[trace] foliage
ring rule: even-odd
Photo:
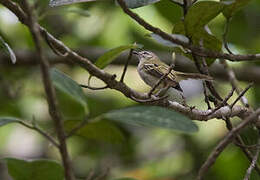
[[[8,52],[11,60],[14,65],[16,62],[16,58],[15,54],[8,44],[4,41],[4,40],[0,35],[0,40],[1,44],[0,45],[2,44],[4,47]]]
[[[112,49],[105,53],[100,57],[98,59],[95,63],[96,66],[102,69],[106,67],[107,65],[111,64],[114,59],[115,61],[115,58],[119,56],[122,52],[128,49],[136,49],[138,46],[135,44],[131,45],[126,45],[114,48],[115,49]]]
[[[147,90],[139,81],[135,68],[129,66],[124,82],[120,82],[122,86],[111,86],[103,91],[83,90],[79,83],[88,80],[92,72],[83,72],[79,66],[74,64],[71,56],[57,58],[54,54],[48,53],[50,49],[43,45],[44,56],[48,59],[53,59],[49,73],[54,87],[61,116],[64,121],[65,137],[70,154],[74,171],[77,178],[84,178],[104,173],[106,167],[110,166],[112,174],[104,174],[105,179],[123,180],[152,179],[194,179],[200,167],[219,139],[225,136],[226,131],[223,124],[214,120],[196,123],[183,114],[163,107],[147,105],[139,105],[126,98],[132,98],[130,92],[126,97],[121,95],[117,90],[128,86],[139,91]],[[33,39],[26,26],[23,25],[1,6],[0,11],[0,99],[0,135],[3,139],[0,148],[0,156],[11,156],[16,153],[20,156],[36,160],[24,160],[16,158],[3,158],[2,162],[7,165],[7,169],[0,168],[0,179],[7,179],[6,173],[15,180],[46,179],[55,180],[64,179],[64,170],[61,163],[48,159],[59,159],[58,150],[33,134],[28,135],[40,142],[27,147],[39,147],[39,152],[25,154],[22,148],[10,148],[12,143],[19,144],[27,140],[22,133],[15,141],[13,135],[19,132],[21,127],[16,125],[31,122],[33,127],[39,124],[53,139],[59,141],[52,118],[48,115],[48,110],[52,113],[52,109],[48,109],[42,81],[40,79],[40,68],[36,65],[39,59],[34,50]],[[118,79],[122,73],[125,62],[121,62],[122,58],[117,58],[125,51],[143,48],[140,44],[144,44],[144,48],[154,51],[160,50],[163,54],[174,51],[179,55],[185,56],[194,61],[194,55],[190,50],[168,40],[157,33],[147,31],[124,14],[117,1],[85,0],[51,0],[49,4],[45,1],[38,1],[33,7],[40,23],[48,31],[69,47],[85,57],[104,73],[116,74]],[[226,42],[235,54],[259,52],[260,43],[259,22],[255,20],[259,15],[260,5],[257,0],[244,0],[198,1],[185,10],[183,1],[176,0],[124,0],[126,6],[156,28],[160,28],[170,36],[183,42],[217,53],[225,52],[223,46]],[[207,179],[242,179],[248,166],[248,161],[237,147],[231,145],[220,157],[206,176]],[[258,135],[253,126],[241,133],[242,138],[247,145],[256,144]],[[255,106],[259,106],[260,91],[257,87],[248,93],[249,100],[254,99]],[[229,93],[224,82],[215,80],[218,92],[224,97]],[[195,108],[202,108],[203,99],[195,100],[195,107],[189,106],[190,113]],[[103,87],[103,82],[93,78],[90,86]],[[242,71],[247,68],[249,63],[237,64],[244,77],[248,75]],[[218,62],[216,58],[204,58],[209,66]],[[230,26],[225,41],[223,37],[225,24]],[[49,40],[48,46],[63,53],[63,49],[56,48]],[[258,174],[254,171],[251,179],[259,179]],[[1,62],[7,55],[11,62]],[[259,69],[259,63],[257,62],[250,66]],[[137,65],[135,59],[131,59],[129,63]],[[196,66],[206,66],[199,61]],[[88,60],[84,59],[79,65],[84,64]],[[27,54],[33,54],[33,61]],[[22,2],[14,1],[21,7]],[[245,87],[241,82],[237,85]],[[233,173],[229,167],[233,167]]]
[[[182,132],[190,133],[195,132],[198,130],[197,126],[191,120],[185,116],[177,112],[160,107],[150,106],[134,106],[136,107],[131,107],[123,109],[117,110],[112,111],[105,114],[104,115],[105,118],[121,122],[142,126],[146,126],[167,128],[175,130]]]
[[[8,171],[14,180],[31,180],[29,179],[42,180],[46,179],[53,180],[60,180],[64,179],[64,171],[62,166],[56,162],[55,161],[45,160],[40,160],[26,161],[18,159],[12,158],[7,158],[3,159],[7,162]]]

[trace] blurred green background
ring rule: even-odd
[[[109,169],[109,178],[127,176],[142,180],[189,180],[194,179],[200,167],[216,144],[227,132],[224,121],[214,119],[207,122],[196,122],[199,127],[199,132],[189,135],[179,133],[169,130],[154,128],[140,127],[107,121],[101,122],[101,128],[94,127],[87,129],[78,136],[71,137],[68,141],[69,150],[71,155],[75,173],[78,178],[87,176],[93,169],[97,175]],[[36,4],[39,21],[47,30],[70,47],[78,51],[83,51],[87,54],[94,54],[91,60],[95,61],[99,51],[107,50],[122,45],[130,44],[136,42],[144,45],[144,49],[161,52],[171,57],[169,47],[163,47],[145,35],[149,33],[126,15],[112,0],[84,3],[54,8],[50,8],[47,1],[38,0]],[[50,134],[54,133],[53,125],[49,115],[38,65],[23,64],[21,58],[17,60],[17,66],[0,60],[0,116],[13,116],[30,121],[33,119]],[[0,157],[12,157],[33,159],[38,158],[44,158],[59,159],[58,151],[37,133],[16,124],[0,127]],[[252,0],[249,4],[235,15],[231,21],[228,41],[232,50],[239,53],[257,53],[260,49],[260,0]],[[217,160],[216,164],[211,169],[205,179],[218,180],[222,179],[229,180],[235,180],[242,179],[250,163],[239,148],[230,144]],[[16,52],[28,54],[33,53],[34,49],[32,38],[27,28],[18,22],[17,18],[5,8],[0,5],[0,34]],[[107,89],[100,91],[83,90],[86,96],[87,107],[83,110],[88,112],[88,118],[93,118],[103,113],[112,110],[137,104],[114,90]],[[182,16],[182,9],[168,0],[163,0],[157,3],[133,10],[150,23],[170,33],[174,23],[179,21]],[[86,84],[89,76],[88,72],[76,65],[68,64],[55,64],[54,66],[79,83]],[[61,92],[57,92],[61,107],[66,116],[66,120],[75,120],[80,119],[81,108],[73,103],[71,99]],[[126,84],[137,91],[146,92],[150,90],[138,76],[135,65],[130,65],[125,80]],[[210,23],[210,28],[214,35],[221,39],[225,22],[225,17],[221,14]],[[246,95],[250,104],[256,107],[260,105],[260,87],[257,83]],[[206,109],[203,94],[199,91],[191,94],[188,98],[188,103],[202,109]],[[216,79],[215,83],[223,98],[231,88],[229,82]],[[104,70],[120,77],[124,66],[118,64],[110,65]],[[248,128],[243,132],[246,142],[252,145],[256,141],[253,128]],[[10,178],[7,174],[7,169],[4,163],[0,163],[0,179],[6,180]],[[235,67],[260,66],[256,61],[247,63],[229,63]],[[90,85],[99,87],[104,84],[100,81],[93,77]],[[45,44],[45,46],[47,57],[56,57]],[[260,179],[254,171],[251,179]],[[243,89],[248,82],[239,82]],[[0,57],[7,56],[2,48]],[[238,119],[234,118],[231,122],[238,123]]]

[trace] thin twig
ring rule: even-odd
[[[228,64],[226,60],[222,59],[220,59],[220,63],[224,66],[224,70],[225,69],[227,74],[229,78],[229,80],[232,85],[235,89],[237,94],[239,95],[242,90],[239,86],[238,81],[236,78],[236,76],[233,70]],[[241,102],[245,107],[249,107],[249,105],[247,100],[244,96],[240,99],[241,101]]]
[[[208,109],[211,109],[210,102],[209,103],[209,98],[206,87],[207,85],[207,83],[205,82],[203,82],[203,87],[204,91],[205,101],[208,107]],[[210,75],[209,72],[208,67],[206,63],[205,58],[202,58],[202,63],[204,67],[205,74]],[[198,61],[196,61],[196,67],[199,68],[201,67],[198,65]],[[194,54],[195,58],[196,60],[196,57]],[[200,45],[203,46],[203,44]],[[201,43],[203,43],[202,41]]]
[[[237,100],[240,100],[244,95],[253,85],[253,83],[250,83],[239,95],[236,99],[230,106],[231,110],[232,109],[234,105],[239,101]]]
[[[217,158],[220,154],[225,148],[232,140],[243,128],[256,119],[258,119],[258,117],[260,113],[260,108],[259,108],[248,117],[238,125],[229,132],[227,134],[218,144],[211,153],[200,169],[197,178],[197,180],[201,180],[206,173],[209,169],[215,162]]]
[[[59,148],[59,145],[57,141],[56,143],[56,140],[50,136],[43,130],[38,127],[39,126],[29,124],[23,121],[19,121],[18,123],[28,128],[36,131],[52,143],[55,147]]]
[[[169,68],[167,72],[162,76],[160,78],[152,88],[149,92],[148,95],[150,97],[156,88],[163,82],[166,77],[170,74],[174,67],[174,64],[172,64]]]
[[[217,91],[213,84],[213,82],[207,81],[205,82],[207,86],[211,92],[214,96],[215,97],[219,100],[221,101],[222,99],[220,95]],[[205,57],[200,58],[202,59],[202,65],[203,67],[202,72],[207,75],[210,76],[209,69],[207,63],[205,59]],[[203,47],[203,41],[201,41],[200,45]]]
[[[236,143],[237,146],[248,149],[255,149],[259,147],[260,147],[260,144],[249,145],[245,145],[240,143]]]
[[[241,91],[242,91],[238,84],[238,81],[234,72],[232,68],[230,68],[226,60],[224,59],[220,59],[220,62],[224,67],[226,71],[229,78],[229,80],[231,83],[233,87],[235,87],[237,95],[238,93],[239,95]],[[249,107],[249,105],[247,100],[244,96],[240,98],[240,99],[242,103],[245,107]],[[225,44],[227,42],[225,42],[226,40],[226,35],[228,30],[226,29],[223,35],[223,40]],[[229,23],[229,20],[226,25],[227,27]]]
[[[41,37],[39,27],[34,16],[33,11],[30,6],[26,0],[21,1],[21,2],[26,13],[27,13],[28,19],[28,24],[27,24],[31,32],[39,58],[42,75],[45,90],[49,107],[49,112],[54,122],[57,133],[57,136],[60,144],[59,149],[61,155],[65,173],[65,176],[66,180],[73,180],[75,179],[73,174],[66,143],[65,130],[61,114],[59,110],[58,109],[58,104],[54,88],[52,84],[49,72],[49,63],[45,58],[43,55],[43,50],[41,46]]]
[[[251,152],[247,149],[251,148],[249,149],[254,148],[258,147],[255,145],[250,146],[246,145],[245,144],[243,140],[239,134],[238,133],[235,137],[235,139],[234,144],[240,148],[246,156],[248,158],[249,162],[252,162],[253,158],[253,156]],[[225,120],[227,129],[230,131],[233,129],[232,123],[231,122],[229,118],[230,117],[222,118]],[[255,168],[256,172],[260,175],[260,168],[258,164],[256,164]]]
[[[93,90],[103,90],[108,88],[110,86],[107,85],[103,87],[92,87],[87,85],[79,84],[82,88],[85,88]]]
[[[66,138],[68,138],[75,134],[75,133],[83,127],[88,123],[87,119],[85,119],[82,121],[71,130],[66,136]]]
[[[203,82],[203,91],[205,98],[204,98],[206,105],[207,103],[208,110],[211,109],[211,105],[210,104],[208,95],[205,82]]]
[[[188,9],[188,0],[183,0],[183,7],[182,5],[183,9],[183,11],[184,17],[187,13]]]
[[[248,169],[247,168],[247,172],[244,178],[244,180],[249,180],[250,176],[252,172],[252,171],[256,165],[258,157],[259,157],[260,147],[260,146],[258,146],[256,152],[250,165]],[[260,145],[260,138],[258,141],[258,145]]]
[[[209,82],[207,81],[205,82],[212,95],[216,98],[213,99],[214,104],[218,104],[218,99],[219,101],[223,101],[223,100],[216,90],[213,84],[211,83],[213,82]],[[193,53],[192,52],[192,56],[193,58],[198,71],[202,74],[210,75],[208,73],[208,72],[207,68],[205,68],[203,69],[200,64],[199,61],[198,57]]]
[[[238,82],[234,72],[232,68],[231,69],[225,59],[220,59],[220,61],[223,65],[229,77],[229,80],[234,88],[236,89],[236,93],[238,94],[242,91],[238,84]],[[231,50],[229,48],[227,42],[227,38],[228,30],[230,21],[230,17],[226,22],[224,32],[222,37],[223,37],[224,46],[229,53],[232,54],[233,54]],[[242,103],[245,107],[249,107],[249,105],[247,100],[243,95],[240,99]]]
[[[235,90],[235,89],[233,86],[231,90],[229,93],[221,103],[208,114],[209,115],[213,114],[215,112],[221,108],[222,107],[226,105],[227,105],[227,101],[230,99],[233,94]]]
[[[133,51],[133,49],[130,49],[128,57],[124,67],[123,71],[120,81],[121,82],[125,81],[124,80],[125,75],[127,70],[128,65],[132,57]]]

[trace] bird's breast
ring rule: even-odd
[[[142,67],[142,65],[139,65],[137,69],[139,74],[141,78],[145,83],[151,87],[152,87],[156,84],[159,79],[158,78],[151,75],[146,72]],[[158,88],[159,88],[159,89],[163,87],[163,83],[162,82]]]

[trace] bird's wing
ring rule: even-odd
[[[177,76],[180,82],[180,80],[193,79],[199,79],[209,81],[213,81],[213,78],[211,76],[203,75],[205,74],[193,73],[186,73],[175,71],[176,76]]]
[[[147,72],[147,73],[159,78],[161,78],[164,74],[168,72],[168,67],[164,65],[159,65],[152,63],[147,64],[149,63],[143,65],[144,70]],[[171,81],[175,81],[176,77],[174,76],[173,71],[170,73],[169,73],[166,79]]]
[[[168,72],[169,68],[169,66],[164,65],[160,65],[152,63],[148,63],[150,64],[144,64],[143,67],[145,71],[149,74],[158,78],[161,78],[164,74]],[[168,75],[165,80],[169,82],[171,87],[172,87],[182,92],[183,92],[183,91],[180,86],[175,75],[174,76],[174,71],[172,70]]]

